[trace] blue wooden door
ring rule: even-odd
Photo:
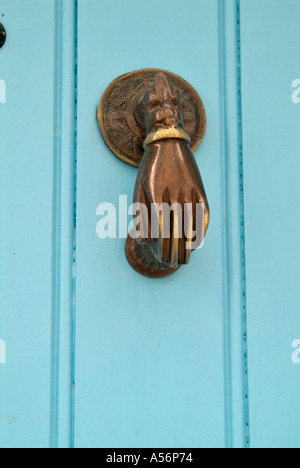
[[[300,447],[298,394],[300,353],[298,180],[300,175],[297,140],[299,132],[300,80],[298,54],[300,5],[299,0],[188,0],[184,4],[178,0],[26,0],[1,0],[0,21],[6,28],[7,40],[0,52],[0,293],[0,447],[116,447],[123,448],[248,447]],[[97,127],[96,110],[102,94],[113,79],[129,71],[150,67],[167,69],[183,77],[195,87],[203,99],[208,119],[207,135],[195,154],[203,178],[211,208],[211,223],[203,248],[192,255],[191,263],[168,278],[155,280],[140,276],[129,266],[124,255],[124,237],[100,239],[97,235],[99,203],[112,203],[118,212],[131,202],[136,170],[117,159],[106,146]]]

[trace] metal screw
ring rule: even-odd
[[[0,48],[2,48],[6,40],[6,31],[3,25],[2,24],[1,22],[0,24]]]

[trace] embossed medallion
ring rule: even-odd
[[[143,69],[120,76],[113,81],[106,90],[99,104],[97,115],[101,132],[109,148],[121,159],[130,164],[138,167],[144,152],[144,143],[146,136],[146,127],[144,119],[143,98],[146,91],[153,89],[154,79],[157,73],[162,72],[166,77],[173,92],[180,90],[181,94],[184,129],[191,139],[191,148],[193,152],[198,147],[204,136],[206,128],[206,116],[203,103],[199,95],[191,85],[180,77],[168,71],[156,69]]]

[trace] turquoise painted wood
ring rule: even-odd
[[[0,8],[0,16],[7,32],[7,40],[0,57],[1,100],[0,107],[0,209],[1,217],[0,240],[0,292],[0,337],[1,341],[0,372],[0,447],[27,447],[69,446],[71,437],[72,349],[72,290],[73,198],[74,176],[73,172],[74,140],[74,0],[55,1],[23,0],[2,0]]]
[[[1,18],[9,32],[7,47],[1,51],[1,85],[2,89],[1,114],[1,235],[1,303],[0,334],[3,341],[2,352],[1,377],[1,430],[1,447],[33,445],[42,446],[48,444],[49,420],[51,332],[51,272],[52,268],[51,245],[53,167],[53,71],[54,43],[53,28],[54,11],[52,1],[43,5],[39,2],[32,2],[31,8],[36,11],[25,14],[24,2],[4,2],[0,6],[5,16]],[[31,26],[40,40],[28,52],[28,43],[24,39],[29,17]]]
[[[249,383],[251,438],[253,447],[300,447],[300,413],[299,398],[300,370],[299,365],[300,309],[299,288],[300,284],[299,247],[300,222],[298,200],[300,169],[298,139],[300,128],[300,65],[298,47],[300,36],[299,22],[300,14],[300,3],[296,0],[285,2],[266,0],[242,1],[241,15],[242,43],[243,140],[245,197],[245,212],[249,366]]]
[[[300,79],[297,57],[299,0],[188,0],[184,6],[179,0],[42,0],[2,0],[0,8],[1,21],[7,29],[7,42],[0,52],[0,293],[0,447],[103,448],[300,447],[298,394],[300,352],[298,283],[299,269],[297,198],[299,167],[296,138],[299,133]],[[124,239],[99,239],[96,234],[98,205],[104,202],[118,205],[122,194],[130,205],[137,170],[116,159],[102,140],[96,118],[97,105],[108,84],[121,74],[144,67],[165,68],[182,76],[197,89],[205,104],[208,121],[207,134],[196,155],[210,201],[212,220],[203,249],[194,253],[189,266],[181,268],[173,277],[155,281],[140,276],[129,267],[124,255]]]

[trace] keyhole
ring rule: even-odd
[[[2,48],[6,40],[6,31],[3,25],[2,24],[1,22],[0,24],[0,48]]]

